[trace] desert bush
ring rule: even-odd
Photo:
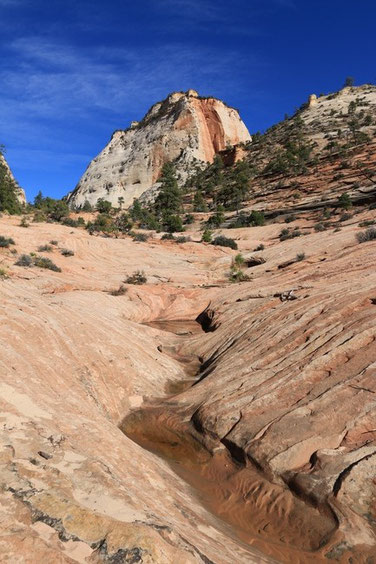
[[[349,209],[352,207],[352,203],[349,195],[345,192],[339,196],[338,201],[339,206],[343,208],[344,209]]]
[[[303,252],[296,254],[296,261],[302,261],[304,260],[306,256],[304,252]]]
[[[86,228],[90,234],[97,232],[102,232],[107,233],[111,232],[115,230],[115,225],[113,220],[108,214],[104,213],[99,213],[93,222],[89,222],[86,224]]]
[[[146,242],[148,239],[148,235],[144,233],[134,233],[132,237],[134,242]]]
[[[52,252],[53,248],[51,245],[47,244],[46,244],[38,247],[38,252]]]
[[[301,230],[296,229],[292,231],[291,231],[285,227],[280,233],[279,238],[281,242],[286,240],[298,237],[299,237],[303,234],[299,231]]]
[[[96,204],[96,209],[97,209],[99,213],[107,213],[111,210],[112,206],[111,202],[108,201],[103,198],[99,198]]]
[[[147,283],[147,279],[144,272],[139,270],[135,272],[131,275],[130,275],[126,278],[125,283],[130,284],[137,285],[141,285]]]
[[[161,240],[175,240],[175,238],[173,234],[171,233],[164,233],[161,238]]]
[[[296,220],[296,215],[292,214],[291,214],[285,217],[285,223],[290,223]]]
[[[239,268],[238,269],[235,265],[234,267],[232,267],[229,273],[229,280],[234,283],[238,282],[242,282],[249,281],[250,279],[249,275],[248,275]]]
[[[48,243],[50,243],[50,245],[56,246],[58,245],[58,241],[56,240],[52,240]]]
[[[357,225],[360,227],[367,227],[375,224],[376,222],[375,220],[366,220],[361,222]]]
[[[127,290],[127,288],[124,284],[120,284],[119,288],[110,292],[111,295],[114,296],[120,296],[126,294]]]
[[[179,244],[189,242],[191,240],[190,237],[183,236],[179,236],[175,238],[176,243],[181,243]]]
[[[56,200],[58,201],[53,201],[50,206],[49,214],[49,218],[53,220],[54,221],[60,222],[61,221],[69,215],[69,208],[66,202],[61,200]]]
[[[242,267],[244,265],[245,261],[245,260],[242,254],[240,253],[239,253],[234,257],[233,261],[233,265],[238,267]]]
[[[7,270],[1,267],[0,268],[0,279],[4,279],[8,278],[8,275]]]
[[[265,218],[263,212],[257,211],[258,210],[253,210],[250,215],[249,218],[250,225],[255,226],[261,226],[265,225]]]
[[[255,251],[261,251],[265,249],[265,248],[264,244],[261,244],[257,246],[254,250]]]
[[[346,213],[342,213],[338,221],[342,222],[345,221],[346,221],[352,218],[353,217],[352,214]]]
[[[36,210],[33,216],[33,222],[45,222],[47,219],[47,215],[41,210]]]
[[[215,238],[211,243],[212,245],[219,246],[228,247],[232,249],[237,250],[238,248],[236,241],[234,239],[228,238],[222,235],[220,235]]]
[[[14,265],[26,267],[31,267],[33,264],[33,260],[31,256],[26,254],[22,254],[18,259]]]
[[[224,221],[225,220],[224,209],[222,205],[218,205],[214,214],[212,214],[207,221],[207,224],[208,228],[217,228],[221,226],[221,225]]]
[[[248,215],[241,211],[229,225],[229,228],[237,228],[255,226],[261,226],[265,225],[265,218],[263,212],[258,211],[254,210]]]
[[[184,218],[184,224],[192,224],[194,221],[194,216],[191,214],[187,214]]]
[[[115,220],[115,225],[117,229],[123,233],[129,233],[133,225],[133,223],[129,216],[125,213],[121,213]]]
[[[44,257],[36,256],[33,260],[33,264],[38,267],[51,270],[57,272],[61,272],[61,268],[60,268],[50,259],[46,257]]]
[[[202,236],[201,242],[203,242],[210,243],[212,240],[212,231],[208,229],[205,229]]]
[[[29,227],[29,223],[27,221],[26,217],[22,217],[20,224],[20,226],[25,228]]]
[[[376,240],[376,229],[372,227],[363,232],[356,233],[356,237],[359,243],[362,243],[374,240]]]
[[[327,227],[326,226],[324,223],[320,222],[314,225],[314,229],[316,232],[320,232],[325,231]]]
[[[12,238],[8,238],[3,236],[0,236],[0,247],[7,248],[11,245],[14,245],[15,243],[13,239]]]
[[[62,255],[66,257],[74,256],[74,251],[73,251],[69,249],[64,248],[62,249],[61,250],[61,255]]]
[[[91,212],[93,210],[92,206],[88,200],[85,200],[85,201],[82,207],[81,208],[82,211],[87,212]]]
[[[61,220],[61,223],[66,226],[73,227],[85,227],[85,221],[83,217],[80,216],[76,219],[70,217],[66,217]]]
[[[250,225],[249,220],[249,216],[244,213],[245,212],[240,212],[230,223],[228,227],[231,229],[236,228],[249,227]]]

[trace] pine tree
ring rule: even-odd
[[[202,193],[199,189],[198,191],[195,192],[193,202],[193,208],[195,212],[204,212],[208,210],[207,205]]]
[[[180,213],[182,204],[182,195],[177,182],[174,165],[169,162],[164,165],[162,169],[162,174],[160,178],[161,186],[160,191],[156,199],[155,204],[156,210],[158,214],[169,215]]]

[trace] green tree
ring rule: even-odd
[[[127,232],[132,228],[133,224],[129,217],[126,213],[122,213],[115,221],[115,224],[118,229],[122,232]]]
[[[141,205],[138,199],[134,199],[133,203],[130,209],[129,210],[130,215],[134,221],[138,221],[142,219],[143,215],[143,210]]]
[[[163,220],[162,220],[164,228],[170,233],[179,232],[183,231],[184,229],[180,216],[168,214],[168,216],[167,214]]]
[[[155,202],[155,206],[157,213],[167,215],[180,213],[182,204],[182,196],[181,191],[178,185],[174,165],[168,161],[163,167],[161,176],[159,180],[161,184],[160,190]]]
[[[34,200],[34,207],[40,209],[44,206],[43,205],[44,199],[41,191],[39,189],[39,191],[35,197]]]
[[[55,220],[56,221],[61,221],[61,220],[69,215],[69,208],[66,202],[62,200],[58,200],[53,203],[52,208],[49,215],[51,219]]]
[[[216,185],[217,185],[221,184],[223,177],[222,170],[223,172],[224,165],[222,160],[220,156],[216,155],[213,162],[212,167],[212,178],[215,184]]]
[[[338,203],[341,208],[346,209],[346,210],[351,208],[352,206],[351,198],[350,198],[349,194],[345,192],[346,193],[341,194],[338,199]]]
[[[199,190],[195,192],[193,202],[193,210],[196,212],[206,212],[208,208],[205,200],[201,191]]]
[[[218,205],[215,212],[208,220],[207,224],[211,227],[215,227],[217,228],[221,226],[221,225],[224,221],[225,220],[224,209],[222,205]]]
[[[345,78],[344,87],[350,87],[354,86],[354,82],[355,82],[353,77],[349,76]]]
[[[250,225],[255,226],[261,226],[265,225],[265,218],[263,212],[257,211],[258,210],[253,210],[250,215],[249,217],[249,221]]]
[[[85,212],[91,212],[93,208],[92,207],[92,206],[88,200],[85,200],[85,201],[81,209]]]
[[[210,243],[212,239],[212,231],[208,230],[210,229],[205,229],[202,236],[202,242],[205,242]]]
[[[101,213],[109,213],[110,209],[111,211],[112,206],[111,202],[108,201],[103,198],[99,198],[96,204],[96,206],[97,210]]]

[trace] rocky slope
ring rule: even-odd
[[[0,153],[0,164],[5,167],[8,175],[11,180],[14,184],[16,197],[20,204],[26,204],[26,198],[24,190],[21,188],[15,179],[11,170],[4,156]]]
[[[358,223],[376,221],[376,212],[362,207],[341,223],[341,230],[330,228],[325,234],[311,230],[316,220],[308,212],[290,224],[307,234],[303,237],[280,241],[278,236],[284,223],[231,231],[245,257],[260,256],[266,261],[247,270],[251,280],[242,284],[228,284],[227,273],[236,251],[193,242],[179,244],[154,238],[139,244],[128,238],[93,237],[83,230],[54,224],[33,224],[24,230],[15,218],[0,218],[0,233],[14,239],[18,253],[33,252],[52,238],[59,242],[48,255],[63,272],[15,266],[16,256],[8,249],[0,249],[1,266],[9,276],[1,281],[1,474],[1,551],[6,560],[24,562],[213,562],[217,564],[241,562],[371,562],[376,552],[374,401],[375,349],[375,242],[357,244]],[[138,268],[145,269],[147,285],[129,286],[125,295],[111,296],[124,278]],[[197,333],[193,321],[198,317],[206,333]],[[59,248],[73,249],[75,256],[63,257]],[[191,225],[189,235],[198,241],[197,225]],[[265,251],[252,251],[263,242]]]
[[[336,93],[318,97],[312,95],[295,115],[273,126],[262,135],[254,133],[252,143],[220,153],[226,167],[218,181],[218,172],[211,166],[190,179],[186,187],[192,190],[192,197],[199,187],[210,205],[213,201],[213,186],[218,199],[229,209],[234,209],[233,196],[238,180],[236,165],[241,160],[240,174],[247,172],[248,192],[243,198],[243,208],[256,204],[256,209],[271,209],[276,201],[280,203],[278,207],[282,210],[283,195],[290,200],[289,207],[295,202],[295,207],[299,208],[304,200],[325,208],[325,202],[320,203],[320,192],[332,203],[343,192],[348,192],[355,201],[371,197],[375,184],[376,108],[376,86],[365,85],[358,87],[347,87]]]
[[[312,156],[322,156],[335,153],[348,143],[357,144],[355,138],[359,132],[360,136],[359,142],[364,141],[363,137],[368,136],[370,140],[374,139],[376,132],[376,85],[365,85],[355,87],[347,87],[337,92],[326,95],[311,95],[306,103],[291,117],[286,116],[285,120],[269,128],[264,135],[256,138],[256,143],[248,146],[249,153],[247,157],[251,162],[261,168],[275,156],[276,151],[288,141],[296,137],[299,128],[304,142],[312,145]]]
[[[153,232],[146,242],[137,242],[122,232],[92,236],[84,229],[52,223],[31,223],[26,230],[15,217],[0,217],[0,234],[16,242],[0,249],[0,342],[0,419],[0,488],[1,554],[8,562],[155,563],[247,564],[251,562],[374,564],[376,557],[376,400],[376,273],[376,153],[373,122],[356,129],[368,134],[349,144],[328,148],[320,140],[334,130],[325,104],[344,96],[344,108],[359,96],[359,89],[346,90],[301,111],[304,122],[312,112],[321,112],[322,128],[310,129],[315,154],[300,167],[282,172],[264,170],[270,159],[267,134],[263,149],[256,145],[242,148],[256,169],[244,212],[264,209],[266,225],[228,230],[225,226],[240,216],[231,211],[224,225],[214,233],[234,237],[239,251],[201,243],[203,223],[210,213],[197,213],[185,232],[192,240],[179,244]],[[54,261],[62,272],[14,265],[21,253],[37,253]],[[245,283],[229,283],[229,274],[237,253],[242,252]],[[145,285],[123,284],[126,277],[141,268],[148,279]],[[287,120],[279,126],[277,144],[283,151],[292,123]],[[353,203],[342,207],[338,198],[346,191]],[[53,239],[50,252],[37,250]],[[219,173],[231,177],[231,166]],[[371,230],[360,244],[358,236]],[[63,248],[75,251],[63,257]]]
[[[157,184],[163,164],[170,161],[175,162],[182,183],[187,177],[188,172],[195,164],[200,165],[212,161],[216,153],[230,145],[250,141],[250,136],[237,111],[216,98],[201,98],[195,91],[191,90],[186,93],[174,93],[152,107],[141,122],[132,122],[130,129],[116,131],[108,145],[104,149],[90,164],[74,191],[67,197],[71,206],[82,206],[86,200],[93,204],[100,198],[108,199],[116,208],[120,203],[127,208],[137,198]]]

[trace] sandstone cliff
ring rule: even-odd
[[[8,175],[14,184],[15,188],[15,193],[18,200],[21,204],[26,204],[26,198],[24,190],[20,187],[13,174],[4,156],[0,153],[0,164],[4,166],[5,166]]]
[[[169,161],[175,161],[181,183],[187,178],[188,169],[196,164],[212,162],[215,154],[229,146],[251,140],[248,130],[241,120],[237,111],[216,98],[201,98],[193,89],[185,93],[174,93],[152,107],[141,122],[133,122],[127,130],[119,130],[114,133],[110,142],[98,156],[92,161],[75,189],[68,199],[71,206],[82,206],[87,199],[93,205],[100,197],[110,201],[115,207],[119,206],[119,197],[124,207],[131,205],[134,198],[138,198],[146,191],[156,185],[163,165]]]

